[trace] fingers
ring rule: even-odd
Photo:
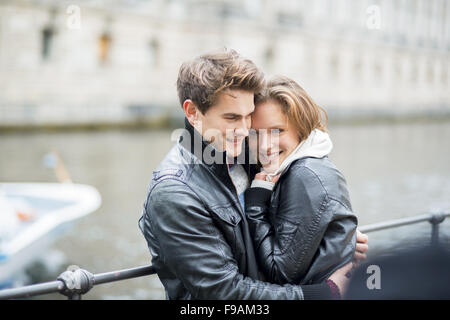
[[[356,239],[358,243],[363,243],[367,244],[368,242],[368,236],[366,234],[362,233],[357,229],[356,232]]]
[[[366,244],[361,243],[357,243],[356,246],[356,252],[365,253],[368,251],[368,245]]]
[[[259,180],[266,180],[267,178],[268,173],[262,171],[256,174],[254,179]],[[272,183],[276,183],[278,180],[279,179],[279,175],[275,175],[277,176],[272,177],[272,179],[270,180]]]
[[[357,231],[357,240],[354,258],[356,260],[357,264],[358,265],[354,267],[358,267],[361,260],[365,260],[367,258],[366,251],[367,253],[369,248],[368,245],[368,237],[367,235],[362,233],[358,230]]]
[[[263,172],[260,172],[256,174],[255,177],[256,180],[266,180],[267,173]]]
[[[368,235],[361,233],[358,229],[356,239],[357,240],[355,253],[354,256],[354,260],[355,258],[357,265],[354,267],[358,267],[361,260],[365,260],[367,258],[366,253],[366,251],[367,253],[369,248],[368,245]]]
[[[350,262],[348,263],[339,269],[339,270],[345,274],[349,273],[352,270],[353,266],[353,262]]]
[[[359,260],[365,260],[367,258],[366,254],[362,253],[356,251],[354,255],[354,259],[361,261]]]
[[[279,175],[277,175],[272,178],[272,183],[274,183],[274,184],[278,181],[279,177]]]

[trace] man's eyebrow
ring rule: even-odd
[[[226,113],[222,114],[222,116],[231,117],[242,117],[242,115],[241,114],[233,113]],[[251,112],[245,116],[249,116],[252,115],[254,111]]]
[[[226,113],[222,114],[222,116],[233,117],[241,117],[241,116],[240,114],[232,113]]]

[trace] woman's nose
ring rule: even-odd
[[[259,147],[261,151],[265,152],[269,150],[271,146],[270,144],[270,140],[267,134],[267,130],[263,129],[261,129],[259,133],[259,142],[258,140]]]

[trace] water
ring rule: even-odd
[[[131,131],[108,131],[17,133],[0,134],[0,181],[11,182],[55,182],[56,178],[51,170],[44,167],[43,162],[44,155],[52,149],[57,150],[64,160],[74,182],[92,185],[96,187],[102,195],[103,203],[98,211],[78,221],[72,229],[55,243],[43,261],[55,270],[45,271],[38,265],[31,270],[41,276],[37,281],[52,280],[69,265],[75,264],[94,273],[98,273],[151,263],[146,243],[137,225],[152,171],[172,146],[171,130],[135,130]],[[384,124],[361,126],[340,125],[329,128],[334,145],[330,158],[346,176],[353,207],[359,218],[360,225],[425,213],[435,209],[450,210],[450,122],[434,123]],[[156,275],[147,277],[96,286],[83,299],[164,299],[164,292]],[[402,242],[417,238],[428,242],[431,228],[428,222],[389,231],[377,232],[369,235],[372,252],[387,246],[394,248]],[[450,237],[450,219],[441,225],[441,239],[448,244]],[[63,297],[55,294],[38,297],[57,299]]]

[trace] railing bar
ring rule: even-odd
[[[363,233],[375,231],[379,230],[392,228],[400,226],[408,225],[420,222],[430,221],[431,218],[433,218],[433,214],[424,214],[426,215],[421,215],[416,217],[410,218],[404,218],[378,223],[362,226],[358,229]],[[446,217],[450,216],[450,212],[443,215]]]
[[[59,292],[64,289],[65,285],[62,281],[57,280],[55,281],[49,282],[22,287],[0,290],[0,299],[10,299],[31,297],[32,296],[52,293]]]
[[[58,292],[62,291],[65,287],[64,283],[59,280],[54,281],[22,287],[0,290],[0,299],[7,299],[24,298],[33,296]],[[122,280],[155,274],[156,272],[153,266],[149,265],[145,266],[98,274],[94,275],[94,285],[95,285]]]
[[[117,271],[103,273],[94,275],[94,285],[117,281],[122,280],[133,278],[155,274],[156,272],[153,266],[149,265],[150,266],[145,266],[128,269],[125,269]]]
[[[393,221],[381,223],[377,223],[360,227],[359,230],[364,233],[365,232],[369,232],[376,231],[384,229],[394,228],[395,227],[408,225],[423,222],[425,222],[429,220],[428,216],[427,218],[423,218],[414,220],[405,220]]]

